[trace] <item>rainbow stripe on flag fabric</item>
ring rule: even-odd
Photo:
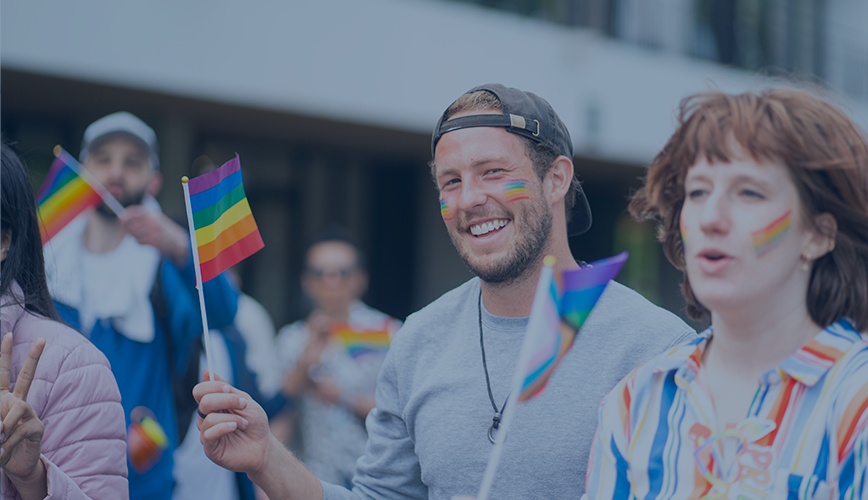
[[[616,277],[628,257],[627,251],[615,256],[592,263],[582,268],[566,271],[562,274],[560,288],[551,267],[553,262],[546,263],[541,274],[528,323],[524,349],[531,349],[523,369],[521,391],[517,400],[522,402],[541,394],[549,378],[563,357],[573,345],[575,337],[610,281]]]
[[[230,267],[263,248],[264,244],[252,214],[243,186],[240,165],[240,159],[236,153],[236,157],[217,169],[189,180],[190,206],[201,272],[202,283],[212,279]]]
[[[364,355],[369,354],[385,353],[390,346],[391,338],[388,328],[384,325],[382,329],[372,330],[358,330],[354,329],[345,323],[341,323],[334,326],[330,332],[333,338],[341,344],[354,359]]]
[[[42,243],[46,243],[76,217],[87,210],[101,204],[102,200],[98,192],[80,175],[78,162],[58,145],[54,151],[56,158],[52,164],[44,181],[37,194],[38,211],[42,224],[40,228]]]

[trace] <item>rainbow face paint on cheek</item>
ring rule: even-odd
[[[679,220],[680,233],[682,238],[682,244],[685,256],[689,252],[688,247],[688,239],[683,218],[683,211]]]
[[[451,221],[454,217],[454,213],[450,208],[447,201],[444,199],[440,199],[440,205],[441,215],[444,221]]]
[[[529,199],[526,189],[526,185],[528,181],[521,179],[511,179],[503,183],[503,188],[506,198],[507,203],[511,203],[515,201]]]
[[[790,216],[792,210],[788,210],[784,215],[774,221],[764,229],[751,233],[755,251],[758,256],[762,256],[780,243],[788,232],[791,226]]]

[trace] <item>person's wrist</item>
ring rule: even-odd
[[[25,477],[8,474],[10,480],[23,500],[36,499],[44,499],[47,495],[47,470],[45,464],[40,456],[31,474]]]
[[[323,499],[322,485],[313,473],[287,449],[277,439],[273,434],[269,433],[267,445],[260,468],[255,471],[248,472],[247,477],[265,491],[269,498],[287,498],[291,499],[302,498],[316,500]]]
[[[294,457],[277,439],[273,434],[269,433],[268,441],[262,461],[258,467],[253,470],[247,472],[248,478],[266,491],[280,491],[284,490],[282,483],[286,480],[287,471],[286,467],[292,463]]]
[[[170,238],[172,241],[172,249],[169,253],[172,259],[179,267],[183,267],[187,262],[189,241],[186,235],[181,228],[176,226],[169,229],[174,235]]]
[[[308,382],[307,370],[297,366],[287,377],[283,385],[283,394],[287,397],[294,397],[298,395],[307,384]]]

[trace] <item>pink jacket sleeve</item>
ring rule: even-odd
[[[115,380],[105,356],[89,343],[82,343],[72,350],[60,366],[60,370],[48,397],[45,413],[40,416],[47,429],[42,444],[43,459],[55,466],[48,469],[49,499],[64,499],[109,498],[128,499],[126,436],[121,398]],[[57,432],[47,432],[52,426]]]
[[[16,362],[19,355],[26,356],[34,331],[47,340],[46,346],[27,399],[46,428],[42,442],[42,459],[47,471],[48,499],[55,500],[106,499],[129,499],[127,473],[125,420],[119,390],[107,360],[101,352],[76,332],[62,324],[31,316],[22,319],[16,327],[32,322],[30,328],[16,328],[13,350],[13,382],[21,365]],[[19,339],[26,344],[19,347]]]

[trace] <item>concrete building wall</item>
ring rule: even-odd
[[[642,173],[642,167],[660,148],[673,129],[672,111],[685,95],[712,88],[733,92],[760,88],[771,83],[752,74],[683,55],[690,20],[684,15],[685,1],[656,2],[680,16],[665,16],[672,32],[647,34],[658,48],[607,38],[592,30],[565,27],[460,3],[428,0],[350,0],[233,2],[229,0],[190,2],[155,0],[149,2],[9,0],[0,5],[0,70],[3,133],[17,140],[37,178],[49,165],[51,148],[59,142],[76,154],[82,131],[91,120],[122,108],[137,113],[155,128],[162,143],[162,163],[167,182],[160,200],[167,213],[177,213],[184,207],[176,179],[191,172],[204,155],[217,165],[241,153],[246,188],[267,248],[239,266],[246,289],[268,306],[278,324],[294,318],[303,307],[297,283],[304,242],[330,223],[341,223],[358,235],[372,265],[371,303],[403,317],[471,276],[453,250],[437,211],[437,197],[427,171],[430,131],[442,110],[465,90],[482,83],[496,81],[537,93],[549,100],[569,128],[576,150],[576,165],[595,213],[595,228],[572,243],[578,258],[593,260],[615,250],[627,197]],[[679,311],[678,275],[657,255],[656,294],[660,303]],[[868,96],[852,95],[839,101],[864,127],[868,122]],[[859,8],[859,0],[837,0],[831,9],[838,17]]]

